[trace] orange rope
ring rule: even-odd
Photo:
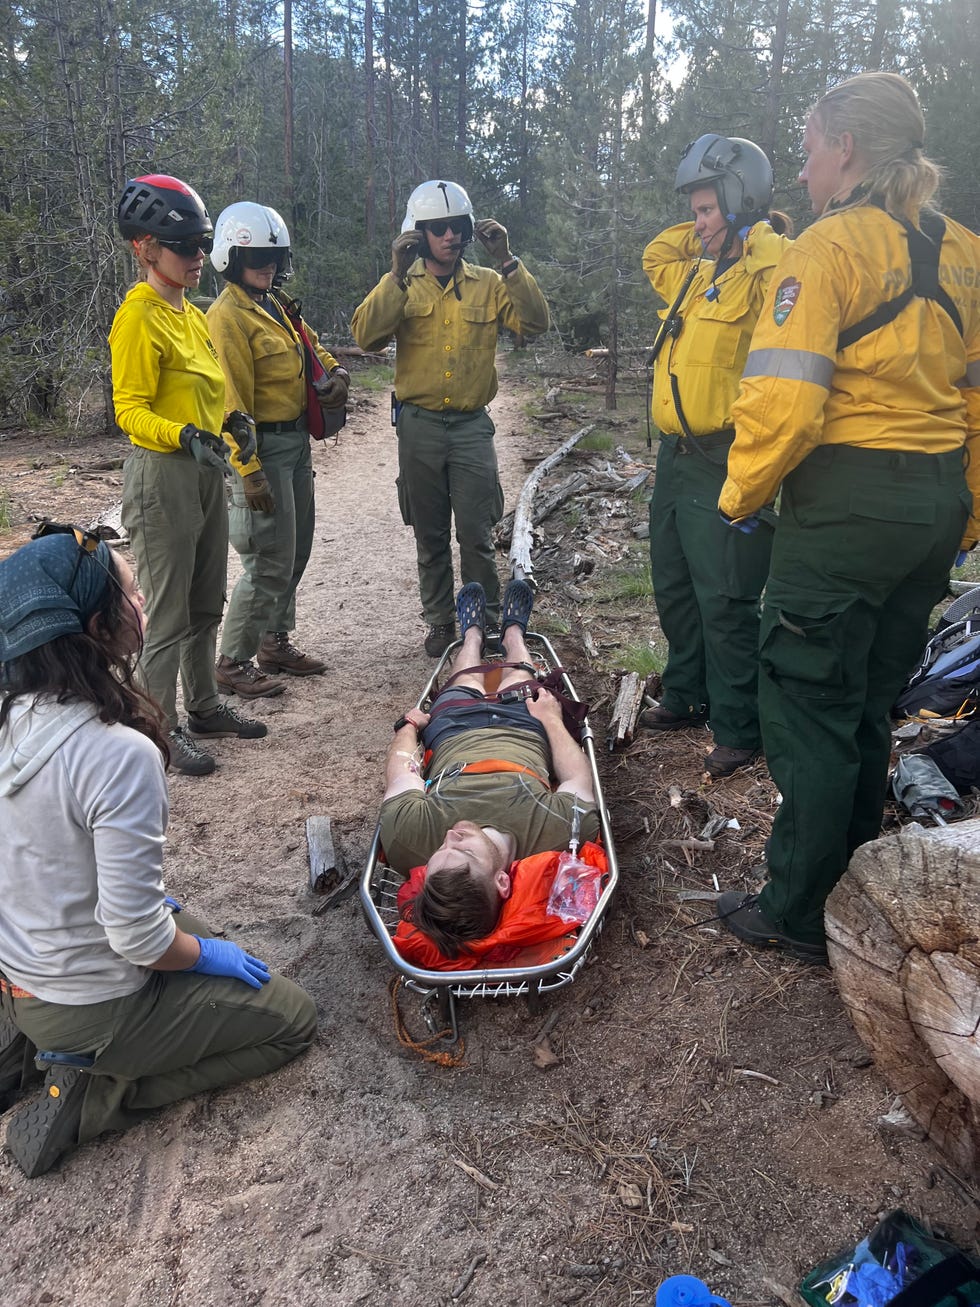
[[[465,1041],[459,1036],[457,1051],[453,1053],[442,1051],[434,1051],[429,1046],[451,1033],[448,1028],[433,1035],[429,1038],[421,1041],[416,1041],[408,1034],[398,1003],[397,993],[404,979],[400,976],[394,976],[389,982],[389,992],[391,996],[395,1030],[399,1043],[404,1047],[412,1050],[428,1061],[444,1067],[456,1067],[463,1064],[465,1052]]]

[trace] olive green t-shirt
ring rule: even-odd
[[[429,767],[429,784],[425,792],[410,791],[384,801],[380,812],[381,839],[388,865],[403,873],[425,863],[456,821],[466,820],[515,835],[518,859],[541,851],[566,848],[571,836],[574,806],[582,812],[579,840],[595,839],[600,829],[594,802],[585,805],[571,793],[553,794],[547,783],[549,763],[547,744],[536,732],[517,728],[481,728],[454,735],[439,744]],[[520,764],[543,778],[512,772],[456,774],[461,765],[486,759],[495,759]]]

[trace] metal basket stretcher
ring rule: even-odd
[[[444,971],[419,969],[406,961],[395,948],[392,938],[400,920],[396,894],[406,878],[385,864],[378,824],[360,882],[360,896],[363,913],[393,967],[401,974],[403,986],[423,996],[422,1011],[430,1027],[436,1029],[436,1006],[440,1028],[449,1027],[454,1040],[458,1034],[455,1005],[457,999],[527,997],[533,1010],[545,994],[570,984],[582,969],[602,929],[603,921],[619,880],[618,866],[598,771],[593,734],[587,717],[582,726],[582,747],[589,762],[600,825],[600,840],[608,860],[608,875],[601,896],[589,919],[571,935],[525,948],[513,965],[485,969]],[[547,638],[529,630],[526,641],[536,671],[544,675],[560,667],[560,660]],[[415,706],[427,710],[438,691],[441,676],[449,666],[460,644],[459,640],[445,652]],[[569,676],[562,670],[563,691],[576,701],[580,701]],[[488,642],[486,662],[494,662],[493,640]]]

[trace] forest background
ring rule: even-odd
[[[564,346],[639,350],[653,340],[655,305],[640,268],[642,247],[659,229],[686,216],[671,186],[685,144],[708,130],[750,137],[770,154],[777,177],[776,202],[803,226],[811,217],[796,179],[806,110],[827,87],[864,68],[901,71],[916,85],[927,114],[927,152],[947,169],[942,208],[976,230],[980,224],[980,7],[976,0],[668,0],[456,0],[283,0],[43,0],[31,5],[0,4],[0,421],[17,422],[39,414],[76,424],[107,391],[107,328],[135,270],[114,225],[115,202],[127,177],[150,171],[172,172],[198,188],[213,217],[235,199],[254,199],[279,209],[290,226],[298,275],[290,286],[327,342],[344,343],[352,310],[384,271],[410,189],[427,177],[445,176],[467,186],[478,216],[493,216],[509,227],[513,246],[539,277]],[[202,291],[215,294],[221,286],[209,269]]]

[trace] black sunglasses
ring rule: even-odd
[[[447,220],[426,221],[423,229],[437,237],[442,237],[449,231],[456,235],[462,235],[467,231],[469,224],[469,219],[464,217],[458,217]]]
[[[274,264],[277,269],[284,267],[289,260],[289,250],[284,248],[273,248],[245,249],[239,247],[240,256],[243,267],[254,270],[264,268]]]
[[[173,252],[182,258],[189,259],[195,258],[199,251],[208,256],[212,251],[214,244],[214,237],[206,234],[180,241],[169,241],[158,238],[158,243],[165,248]]]

